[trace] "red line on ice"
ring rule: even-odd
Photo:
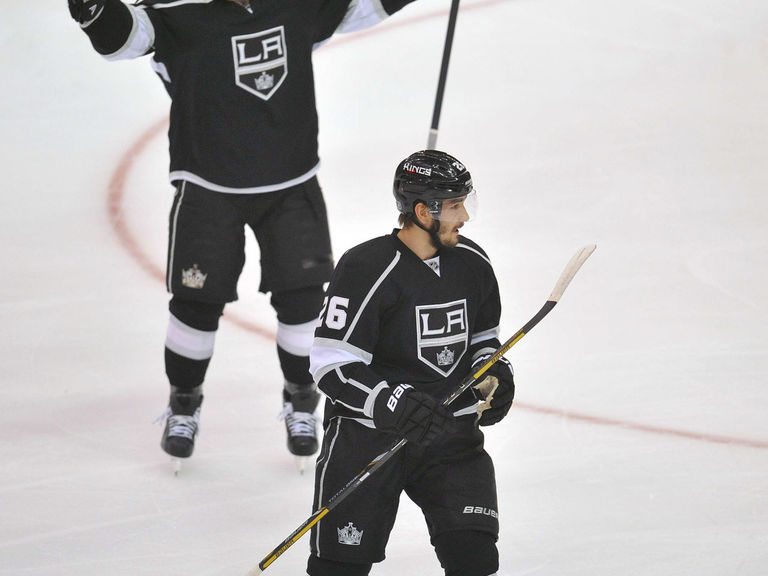
[[[559,409],[519,402],[514,403],[518,408],[529,411],[592,424],[626,429],[667,436],[671,436],[709,443],[755,448],[768,448],[768,441],[711,434],[683,430],[660,426],[656,426],[623,420],[580,413]]]
[[[165,284],[165,271],[146,255],[132,234],[123,209],[123,200],[126,194],[126,180],[139,156],[147,146],[167,128],[168,122],[167,117],[152,124],[126,151],[121,158],[109,182],[107,205],[109,220],[120,243],[141,268],[149,275]],[[667,436],[678,437],[702,442],[754,448],[768,448],[768,441],[764,441],[694,432],[572,412],[560,409],[533,405],[525,403],[516,403],[517,407],[524,410],[597,425],[616,427]],[[336,38],[320,49],[326,50],[364,37],[387,32],[389,30],[448,15],[448,9],[427,14],[369,30]],[[276,339],[274,332],[232,313],[225,312],[224,319],[248,331],[270,340]],[[461,10],[466,11],[483,8],[510,0],[488,0],[462,6]],[[442,38],[438,44],[442,47]]]

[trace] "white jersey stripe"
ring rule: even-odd
[[[136,58],[145,54],[154,47],[155,37],[155,30],[148,15],[143,8],[127,5],[133,19],[133,23],[131,31],[123,46],[115,52],[104,56],[105,60],[112,61]]]
[[[340,25],[337,27],[336,32],[343,33],[356,32],[374,26],[388,17],[388,15],[379,0],[352,0],[349,5],[345,16]]]
[[[295,178],[275,184],[255,187],[241,188],[228,187],[216,184],[198,176],[191,172],[180,170],[170,172],[169,179],[171,183],[180,180],[185,180],[211,191],[224,193],[243,194],[259,194],[273,192],[286,189],[303,183],[309,180],[318,173],[320,166],[319,161],[314,167],[307,172]]]
[[[357,362],[362,362],[368,366],[372,360],[372,355],[358,348],[343,342],[337,340],[325,338],[315,338],[312,349],[310,353],[310,372],[316,382],[320,381],[325,374],[339,366],[350,363]]]
[[[175,0],[168,2],[164,3],[160,3],[152,5],[152,8],[158,9],[171,8],[187,4],[205,4],[213,2],[215,0]]]
[[[458,248],[462,248],[467,250],[476,254],[480,257],[486,262],[490,265],[491,265],[491,263],[488,257],[486,256],[481,252],[465,244],[459,243],[455,246]]]
[[[498,325],[496,327],[480,332],[472,334],[471,339],[471,343],[472,345],[498,337],[500,333],[500,329]]]
[[[396,251],[396,255],[381,275],[373,285],[371,289],[367,294],[355,317],[343,339],[346,343],[351,335],[365,308],[372,297],[373,294],[398,263],[400,259],[401,255],[400,251]]]

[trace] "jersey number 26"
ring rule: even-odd
[[[332,296],[329,301],[328,296],[324,300],[322,309],[320,314],[321,324],[324,318],[325,325],[330,329],[339,330],[345,327],[347,320],[347,309],[349,305],[349,299],[339,296]]]

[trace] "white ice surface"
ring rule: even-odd
[[[768,4],[763,0],[580,0],[488,0],[462,3],[437,144],[471,168],[484,208],[482,220],[464,229],[489,252],[498,273],[505,307],[502,331],[511,335],[540,307],[569,256],[582,244],[597,242],[598,248],[551,315],[509,352],[518,380],[518,404],[505,422],[487,431],[487,446],[497,462],[503,576],[768,575],[768,231]],[[222,323],[207,381],[202,433],[194,456],[177,478],[158,445],[161,429],[151,424],[167,402],[162,355],[168,302],[162,281],[167,210],[171,199],[164,128],[168,99],[146,60],[111,64],[100,60],[68,15],[64,0],[4,3],[0,19],[0,164],[2,172],[0,319],[0,576],[242,575],[310,515],[312,478],[296,474],[277,419],[281,379],[270,335],[276,326],[265,297],[256,293],[258,252],[252,242],[238,302]],[[315,54],[325,189],[336,253],[396,225],[389,183],[396,161],[426,144],[447,18],[448,1],[422,0],[370,33],[334,40]],[[418,510],[404,499],[385,561],[373,575],[441,575]],[[305,537],[266,571],[277,575],[302,575],[308,550]],[[108,209],[110,193],[126,231],[121,237]]]

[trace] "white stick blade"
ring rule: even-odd
[[[567,287],[575,275],[586,260],[596,250],[596,244],[590,244],[583,247],[577,251],[566,266],[556,284],[548,300],[558,302]]]

